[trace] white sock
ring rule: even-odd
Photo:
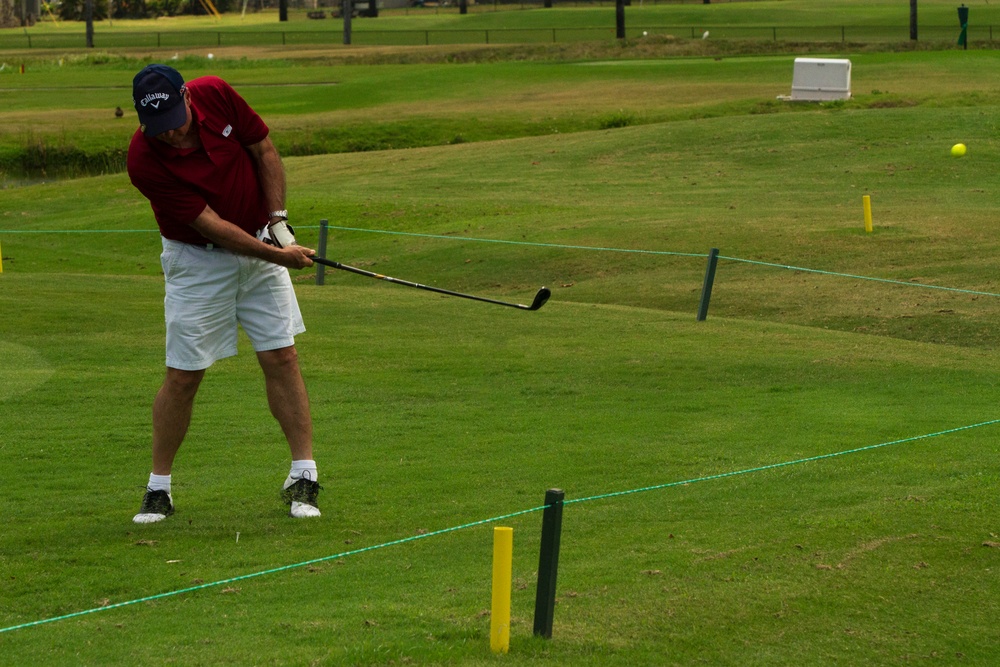
[[[171,489],[171,475],[157,475],[151,473],[147,487],[148,489],[153,491],[162,490],[170,493]]]
[[[290,486],[300,479],[306,479],[312,481],[318,481],[318,472],[316,464],[314,460],[293,460],[291,466],[289,474],[285,482],[284,489]]]

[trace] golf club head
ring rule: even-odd
[[[540,309],[547,301],[551,297],[551,292],[547,287],[542,287],[536,295],[529,309],[529,310],[534,311]]]

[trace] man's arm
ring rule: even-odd
[[[257,164],[259,178],[269,212],[285,209],[286,183],[285,173],[279,153],[269,137],[266,137],[261,141],[246,148]]]
[[[283,248],[279,248],[264,243],[233,224],[221,218],[209,205],[191,224],[201,235],[220,246],[237,253],[255,257],[289,268],[300,269],[314,265],[310,257],[315,254],[314,250],[298,245],[293,245]]]

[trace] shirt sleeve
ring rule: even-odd
[[[215,90],[218,94],[217,100],[226,106],[228,112],[221,115],[234,119],[233,132],[239,142],[244,146],[250,146],[264,140],[269,135],[269,128],[255,111],[233,87],[219,77],[208,76],[198,79],[199,83],[207,84]]]

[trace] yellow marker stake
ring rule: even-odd
[[[491,625],[491,650],[495,653],[507,653],[509,649],[511,598],[513,529],[509,527],[494,527],[494,534]]]
[[[863,195],[863,202],[865,225],[865,229],[867,233],[873,232],[871,206],[871,199],[869,195]]]
[[[2,248],[0,248],[0,273],[4,272],[3,271],[2,256]]]

